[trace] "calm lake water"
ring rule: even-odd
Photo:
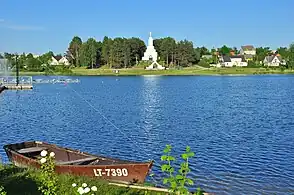
[[[32,91],[6,91],[0,94],[0,142],[1,146],[0,154],[3,160],[7,162],[7,158],[2,148],[4,144],[20,142],[27,140],[40,140],[93,153],[139,161],[153,159],[158,163],[152,169],[155,175],[159,175],[159,169],[160,157],[166,144],[174,145],[174,153],[178,158],[188,144],[197,155],[190,161],[192,172],[190,176],[195,179],[195,183],[206,191],[221,194],[294,194],[294,76],[288,75],[268,75],[266,76],[170,76],[104,77],[73,77],[81,80],[80,84],[36,84]]]

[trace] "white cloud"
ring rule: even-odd
[[[24,31],[39,31],[46,30],[42,27],[36,26],[20,25],[11,25],[6,27],[13,30]]]

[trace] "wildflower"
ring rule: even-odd
[[[85,194],[86,193],[90,192],[90,188],[88,187],[87,186],[84,190]]]
[[[77,191],[79,194],[84,194],[84,189],[81,187],[79,187]]]
[[[54,157],[55,155],[55,153],[54,152],[50,152],[50,157]]]
[[[46,158],[42,158],[40,161],[42,164],[46,162]]]
[[[74,183],[73,182],[72,187],[76,187],[77,185],[78,184]]]
[[[83,182],[82,187],[87,187],[87,185],[88,184],[84,183]]]
[[[97,187],[96,186],[92,186],[91,189],[93,191],[97,191]]]
[[[44,149],[41,153],[41,156],[44,157],[49,153],[45,150]]]

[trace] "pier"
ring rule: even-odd
[[[16,76],[9,76],[11,71],[10,65],[11,66],[10,62],[6,59],[1,59],[0,62],[0,94],[3,90],[7,89],[12,90],[17,90],[32,89],[33,87],[33,81],[32,76],[19,76],[19,67],[17,59],[17,56],[16,59],[16,66],[15,64],[16,70]]]
[[[4,89],[12,90],[20,90],[33,89],[33,81],[32,76],[18,76],[20,77],[14,76],[3,76],[1,77],[0,78],[0,86],[3,88],[5,88],[1,90],[3,91]]]

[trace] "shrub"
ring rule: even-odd
[[[6,195],[8,194],[4,191],[4,187],[0,186],[0,195]]]
[[[166,147],[163,152],[164,152],[164,154],[161,158],[161,160],[166,163],[161,165],[161,170],[168,175],[167,176],[167,177],[163,179],[163,184],[165,184],[169,185],[169,188],[172,193],[180,194],[181,195],[185,195],[189,194],[189,192],[187,186],[192,185],[194,184],[193,180],[187,177],[188,173],[190,172],[189,163],[189,158],[193,157],[195,154],[191,150],[189,146],[187,146],[185,151],[181,156],[181,157],[183,161],[180,165],[180,169],[176,172],[174,166],[173,168],[173,163],[174,161],[175,163],[176,159],[175,157],[171,155],[172,146],[170,145],[166,145]],[[201,195],[202,193],[200,188],[199,187],[196,193],[197,195]]]
[[[52,151],[48,156],[48,152],[44,150],[41,152],[41,156],[42,158],[40,160],[41,164],[40,185],[38,189],[40,191],[45,195],[56,195],[57,187],[57,175],[56,177],[54,170],[55,170],[55,166],[54,157],[55,155]]]

